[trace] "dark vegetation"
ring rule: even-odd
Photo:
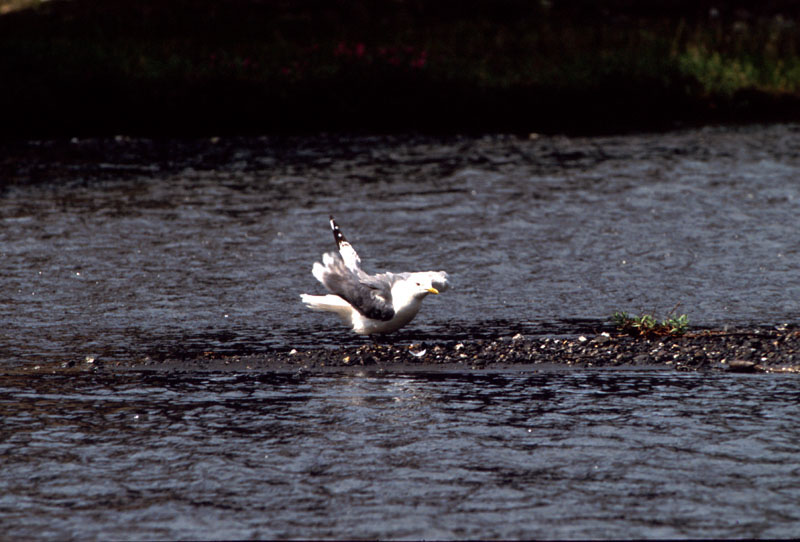
[[[206,135],[333,131],[489,131],[590,133],[666,128],[687,123],[800,120],[800,4],[783,0],[752,2],[589,0],[492,1],[420,0],[349,1],[297,0],[162,1],[80,0],[62,1],[0,0],[0,93],[5,117],[0,134],[6,137],[136,134],[151,135]]]

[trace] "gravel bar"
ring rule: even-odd
[[[770,328],[698,331],[677,337],[636,337],[605,332],[590,336],[553,337],[517,335],[490,339],[392,344],[387,341],[351,346],[287,350],[268,353],[233,355],[221,354],[210,351],[184,358],[174,357],[159,360],[147,357],[137,361],[105,361],[100,359],[62,365],[71,368],[213,371],[261,370],[266,371],[323,371],[353,368],[413,371],[436,370],[489,370],[493,369],[562,367],[631,368],[658,368],[671,370],[758,373],[800,373],[800,331],[782,326]]]

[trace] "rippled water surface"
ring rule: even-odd
[[[267,354],[274,349],[360,343],[333,318],[303,310],[297,295],[321,290],[309,272],[312,262],[334,246],[326,218],[333,212],[371,270],[446,269],[455,288],[427,300],[419,317],[394,340],[435,340],[515,333],[562,333],[601,325],[614,310],[667,312],[678,303],[696,325],[793,323],[800,315],[800,147],[796,125],[580,139],[557,137],[353,137],[216,139],[199,141],[97,140],[6,145],[0,158],[0,514],[0,538],[50,540],[284,538],[289,537],[429,538],[790,537],[800,534],[799,380],[787,375],[740,376],[621,371],[408,373],[377,370],[365,373],[199,372],[191,363],[205,352]],[[121,362],[178,356],[186,371],[43,370],[88,357]]]
[[[332,137],[279,139],[262,138],[191,141],[108,140],[104,141],[40,142],[3,147],[0,211],[0,319],[0,364],[23,364],[98,356],[124,359],[170,355],[190,356],[203,351],[262,353],[271,349],[353,342],[334,317],[304,311],[297,295],[321,290],[309,271],[314,260],[334,246],[326,218],[333,212],[371,270],[446,269],[456,288],[428,301],[407,332],[435,339],[461,333],[505,334],[512,328],[534,333],[579,321],[599,325],[615,310],[669,312],[677,303],[695,325],[772,324],[796,321],[800,313],[800,241],[797,218],[800,214],[800,129],[792,126],[700,129],[662,134],[593,138],[539,137]]]
[[[800,465],[798,461],[800,381],[787,377],[706,375],[669,372],[583,372],[360,374],[169,373],[57,374],[37,377],[7,376],[0,380],[0,517],[4,538],[51,540],[272,538],[292,537],[381,538],[486,538],[795,537],[800,530]]]

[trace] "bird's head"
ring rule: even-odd
[[[423,297],[430,293],[435,294],[445,291],[448,287],[447,274],[443,272],[420,272],[413,273],[409,279],[410,286],[414,291],[414,297]]]

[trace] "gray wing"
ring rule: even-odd
[[[361,261],[360,258],[355,250],[345,237],[332,215],[330,215],[330,224],[337,247],[344,263],[347,268],[353,272],[357,273],[361,272],[360,265]]]
[[[370,276],[362,271],[357,275],[346,267],[340,256],[332,253],[334,261],[326,267],[322,280],[323,284],[330,292],[343,298],[361,314],[372,319],[384,321],[390,320],[394,317],[395,313],[392,303],[391,288],[392,283],[391,276]]]

